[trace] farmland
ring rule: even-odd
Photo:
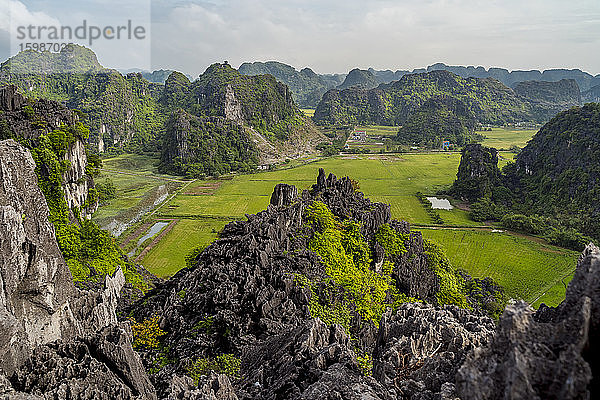
[[[422,229],[424,237],[432,240],[441,246],[455,267],[463,270],[476,277],[490,276],[505,288],[508,295],[514,298],[520,298],[537,305],[541,302],[555,306],[564,298],[564,288],[561,282],[562,278],[569,277],[573,274],[577,257],[579,253],[541,243],[516,235],[498,232],[467,230]]]
[[[487,137],[483,140],[482,144],[489,147],[493,147],[497,149],[502,149],[507,150],[514,145],[522,149],[538,130],[536,129],[532,129],[500,128],[494,127],[491,131],[477,132]]]
[[[453,265],[477,277],[491,276],[505,287],[510,296],[524,299],[537,305],[542,301],[555,306],[564,294],[564,285],[574,270],[576,253],[546,245],[541,240],[508,233],[496,233],[469,218],[468,212],[458,208],[437,211],[444,222],[443,229],[431,229],[435,222],[416,196],[416,192],[435,194],[451,185],[455,178],[461,153],[419,153],[375,155],[345,155],[323,159],[292,168],[203,180],[183,181],[178,178],[157,174],[156,159],[126,155],[104,160],[105,176],[110,176],[117,187],[117,198],[99,210],[93,218],[104,221],[127,212],[127,207],[138,207],[158,187],[165,185],[169,187],[169,199],[122,235],[139,237],[157,220],[175,220],[175,225],[159,241],[145,250],[140,258],[141,263],[151,272],[162,277],[170,276],[185,266],[185,256],[194,249],[211,243],[225,224],[233,220],[245,218],[245,214],[256,213],[267,207],[274,185],[282,182],[295,185],[300,189],[308,189],[315,181],[319,167],[338,176],[349,176],[358,181],[362,192],[372,200],[390,204],[393,218],[407,220],[416,229],[442,246]],[[502,152],[501,165],[513,159],[514,153]]]

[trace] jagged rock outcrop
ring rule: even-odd
[[[296,198],[298,194],[298,190],[295,186],[286,184],[277,184],[274,189],[273,193],[270,200],[270,204],[274,206],[288,206],[292,204]]]
[[[17,370],[28,356],[33,347],[60,339],[68,339],[79,333],[79,325],[73,315],[71,300],[75,294],[72,279],[55,239],[54,228],[48,219],[49,214],[45,199],[37,185],[37,178],[34,172],[35,164],[29,152],[13,140],[0,141],[0,244],[0,330],[2,334],[0,340],[0,369],[9,375]]]
[[[160,396],[168,396],[170,376],[186,374],[196,360],[207,360],[223,354],[232,354],[241,357],[241,378],[233,383],[239,398],[325,398],[356,399],[360,398],[389,399],[391,391],[364,374],[357,361],[358,350],[370,353],[377,342],[377,325],[370,320],[364,320],[350,302],[347,328],[334,324],[325,325],[312,314],[315,301],[325,298],[329,304],[346,304],[347,295],[339,288],[323,282],[310,287],[300,283],[299,275],[319,283],[324,275],[325,261],[316,253],[308,249],[317,228],[308,222],[310,209],[318,200],[342,221],[356,221],[366,242],[375,244],[372,267],[380,274],[385,252],[373,237],[384,223],[404,239],[404,251],[392,258],[389,272],[393,286],[407,295],[435,301],[440,287],[439,279],[430,266],[421,234],[410,230],[408,223],[392,220],[389,205],[373,203],[355,190],[350,179],[346,177],[340,179],[321,170],[313,187],[298,194],[295,187],[283,184],[277,185],[267,209],[255,215],[247,215],[247,221],[232,222],[223,229],[218,240],[196,257],[192,267],[182,270],[129,309],[138,322],[159,315],[160,327],[167,333],[162,340],[170,345],[168,357],[174,361],[151,376]],[[459,362],[469,347],[464,339],[465,349],[451,360]],[[449,351],[455,349],[448,344],[441,353],[450,360]],[[441,384],[431,386],[432,393],[442,391]],[[153,356],[149,352],[145,357],[151,362]],[[461,321],[471,321],[466,313]]]
[[[41,135],[45,135],[57,129],[62,129],[66,126],[72,126],[79,121],[78,116],[60,103],[43,99],[32,101],[24,98],[12,84],[0,88],[0,123],[5,123],[8,131],[0,134],[0,139],[19,138],[29,140],[35,143]],[[84,138],[77,138],[72,142],[68,143],[63,159],[71,166],[62,174],[65,199],[70,209],[79,209],[82,217],[89,219],[98,207],[98,201],[88,203],[89,191],[95,186],[92,177],[87,175],[86,168],[88,162]]]
[[[374,354],[373,377],[386,387],[391,393],[404,399],[419,399],[440,398],[442,392],[451,392],[455,374],[469,352],[474,349],[486,344],[492,336],[495,326],[493,320],[453,306],[441,308],[426,304],[409,303],[401,306],[396,314],[387,313],[381,320]]]
[[[371,377],[365,377],[360,371],[350,338],[339,325],[328,327],[318,319],[311,319],[287,332],[269,338],[255,347],[248,348],[243,357],[248,372],[243,378],[239,385],[242,399],[272,399],[276,398],[287,399],[297,398],[302,399],[392,399],[385,389]]]
[[[45,198],[37,185],[34,162],[30,153],[13,140],[0,141],[0,352],[0,397],[5,398],[81,399],[102,398],[135,399],[155,399],[156,395],[139,358],[132,348],[132,336],[128,323],[117,323],[116,309],[119,293],[126,281],[120,269],[112,276],[106,276],[104,288],[99,291],[79,291],[73,284],[71,274],[58,247]]]
[[[555,310],[542,305],[537,312],[523,302],[510,305],[504,311],[494,337],[487,346],[476,350],[469,356],[457,375],[457,389],[462,400],[479,399],[591,399],[599,395],[600,350],[596,341],[600,334],[600,249],[590,244],[581,256],[573,279],[569,284],[565,300]]]

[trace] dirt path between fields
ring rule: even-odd
[[[102,172],[107,172],[120,174],[125,175],[129,175],[143,177],[151,179],[159,180],[176,182],[181,183],[186,183],[190,181],[188,180],[183,180],[171,178],[161,177],[139,173],[132,172],[128,172],[117,170],[102,168],[101,169]]]
[[[526,239],[545,246],[552,246],[545,239],[538,237],[530,235],[512,231],[504,229],[500,229],[496,227],[484,226],[462,227],[441,226],[437,225],[412,225],[410,226],[416,230],[422,229],[443,230],[458,230],[487,231],[491,232],[496,231],[499,233],[506,233],[518,237]],[[546,247],[540,250],[550,253],[559,254],[564,254],[560,251],[552,248]]]

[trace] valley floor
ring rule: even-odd
[[[267,207],[274,186],[278,183],[294,184],[300,189],[307,189],[314,183],[319,167],[340,176],[349,176],[359,182],[360,189],[370,200],[390,204],[393,218],[406,220],[422,231],[424,236],[440,244],[454,265],[477,277],[490,276],[503,285],[510,296],[523,299],[537,306],[542,302],[551,305],[557,305],[564,297],[565,285],[572,275],[578,253],[548,245],[541,239],[490,228],[470,220],[468,212],[456,207],[451,210],[437,210],[445,224],[437,226],[418,199],[415,193],[433,194],[449,186],[455,178],[460,158],[460,153],[416,153],[412,154],[360,155],[345,155],[324,159],[293,168],[208,180],[186,181],[176,177],[161,175],[156,171],[157,159],[135,155],[124,155],[104,160],[104,170],[98,180],[110,177],[117,187],[117,198],[96,213],[93,218],[104,227],[119,225],[128,228],[119,238],[123,248],[149,271],[161,277],[171,276],[185,265],[185,256],[198,247],[203,247],[215,240],[219,231],[229,222],[263,210]],[[504,163],[512,159],[513,153],[501,153]],[[151,236],[146,233],[154,228]]]

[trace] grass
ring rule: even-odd
[[[532,304],[536,309],[543,303],[550,306],[555,306],[559,304],[565,299],[566,292],[566,288],[569,283],[573,277],[573,273],[571,273],[563,278],[553,286],[543,295],[537,300]]]
[[[559,285],[562,277],[568,276],[574,271],[578,253],[560,248],[536,242],[523,237],[505,233],[493,233],[489,231],[461,230],[444,230],[422,229],[424,237],[432,240],[440,245],[445,251],[449,259],[454,266],[464,270],[475,277],[481,278],[489,276],[505,288],[507,294],[514,298],[519,298],[531,303],[535,301],[542,295],[546,293],[541,299],[549,305],[556,306],[564,297],[564,289],[561,293]]]
[[[315,181],[319,168],[324,168],[328,174],[332,172],[339,177],[350,176],[359,181],[361,191],[373,200],[391,204],[393,218],[404,219],[412,223],[428,224],[432,222],[414,195],[418,191],[431,194],[449,186],[455,178],[460,157],[458,153],[449,154],[434,153],[430,154],[408,154],[400,156],[360,156],[331,158],[291,169],[236,176],[231,180],[223,181],[220,187],[211,195],[196,196],[178,195],[168,204],[161,209],[162,216],[177,217],[194,215],[228,217],[243,217],[245,213],[255,213],[262,210],[267,206],[274,186],[278,183],[283,182],[296,185],[299,189],[308,189]],[[461,225],[469,222],[461,209],[449,212],[449,220],[454,220]],[[193,185],[204,185],[204,182],[198,182]]]
[[[479,132],[487,138],[481,143],[485,146],[508,150],[512,144],[521,148],[525,147],[528,141],[537,133],[537,129],[526,129],[504,128],[492,128],[492,131],[487,131]]]
[[[372,125],[368,126],[357,126],[354,131],[366,131],[367,136],[372,136],[393,137],[398,134],[399,127],[395,126],[381,126]]]
[[[198,247],[205,247],[217,238],[217,233],[225,224],[221,221],[213,220],[181,219],[175,226],[143,259],[142,265],[151,272],[158,276],[163,278],[171,276],[179,270],[185,267],[185,256]]]
[[[216,232],[232,219],[244,219],[246,213],[256,213],[266,208],[274,187],[277,183],[295,184],[299,189],[308,189],[315,182],[319,167],[340,177],[349,176],[359,181],[361,191],[371,200],[390,204],[393,218],[406,220],[413,224],[424,226],[433,225],[431,219],[415,196],[416,191],[431,195],[450,186],[455,178],[460,158],[460,153],[412,153],[399,155],[353,155],[333,157],[293,168],[236,176],[230,179],[195,181],[161,208],[149,221],[166,217],[180,219],[176,226],[145,256],[141,263],[150,271],[162,277],[171,276],[185,266],[185,256],[196,247],[209,245],[217,236]],[[539,243],[524,237],[473,230],[437,230],[420,227],[425,236],[441,244],[454,265],[478,277],[490,276],[504,286],[510,296],[524,299],[538,306],[540,302],[556,306],[564,297],[564,286],[560,279],[568,280],[574,270],[577,253]],[[94,215],[95,219],[134,206],[158,185],[167,183],[182,185],[157,174],[155,160],[141,156],[124,155],[105,161],[105,168],[140,173],[135,175],[110,174],[118,190],[118,197],[108,206],[104,206]],[[438,210],[446,226],[471,227],[480,224],[470,220],[468,212],[456,208],[450,211]],[[514,153],[502,152],[501,166],[514,157]]]
[[[117,190],[115,199],[108,204],[101,207],[93,216],[93,220],[103,226],[110,222],[113,218],[122,219],[127,219],[132,210],[142,207],[145,203],[154,201],[150,197],[160,186],[165,185],[171,192],[181,185],[176,178],[168,175],[162,175],[158,173],[158,159],[149,156],[130,154],[124,154],[119,156],[103,159],[103,169],[96,179],[97,182],[102,182],[107,178],[112,180]]]
[[[301,109],[302,112],[307,116],[312,118],[314,116],[315,110],[316,109]]]

